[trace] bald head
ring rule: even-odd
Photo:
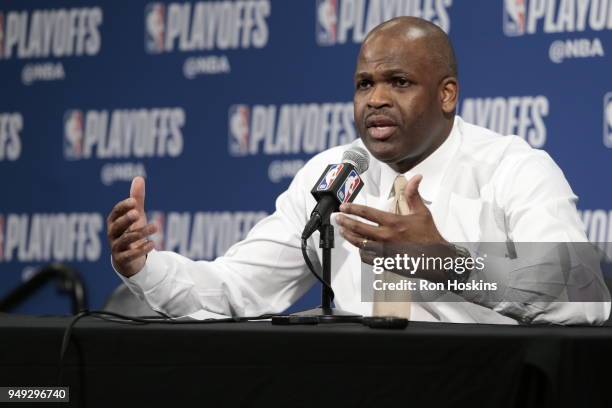
[[[420,18],[408,16],[402,16],[384,22],[370,31],[363,42],[362,49],[369,43],[377,39],[392,38],[404,38],[411,41],[412,44],[419,45],[427,48],[426,54],[432,67],[443,76],[458,77],[458,69],[455,54],[449,38],[445,32],[436,25],[426,20]]]

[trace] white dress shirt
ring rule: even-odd
[[[449,242],[583,242],[587,240],[575,207],[576,199],[562,172],[546,152],[532,148],[519,137],[500,135],[484,128],[467,123],[457,116],[449,137],[434,153],[404,175],[409,179],[419,173],[424,177],[418,189],[442,236]],[[201,312],[223,315],[249,316],[282,312],[299,298],[316,282],[306,267],[300,249],[301,232],[316,202],[309,192],[327,164],[339,163],[346,146],[339,146],[316,155],[298,172],[287,190],[277,198],[275,212],[257,224],[244,240],[231,247],[225,255],[213,261],[194,261],[173,252],[153,251],[148,255],[144,269],[129,278],[120,276],[130,289],[154,309],[171,316],[181,316]],[[517,322],[570,324],[581,323],[601,324],[610,313],[610,302],[555,302],[547,303],[507,301],[488,303],[482,294],[464,294],[473,301],[458,302],[450,292],[433,302],[413,302],[411,320],[454,322],[516,324]],[[332,263],[332,281],[336,306],[344,310],[364,315],[371,315],[373,303],[361,301],[362,266],[359,251],[342,237],[336,229]],[[390,192],[397,173],[371,156],[369,169],[363,174],[364,187],[355,199],[356,203],[384,210],[389,208]],[[500,285],[512,293],[528,293],[530,289],[513,278],[509,268],[502,269],[502,276],[481,274],[481,278],[498,280]],[[581,286],[604,294],[606,301],[610,297],[597,266],[582,277]],[[318,231],[308,242],[312,257],[321,257]],[[501,255],[500,262],[509,261]]]

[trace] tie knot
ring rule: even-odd
[[[394,197],[400,197],[403,195],[405,187],[407,183],[407,182],[406,178],[402,175],[398,175],[395,180],[394,182],[393,191]]]

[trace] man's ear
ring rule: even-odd
[[[444,113],[449,114],[455,112],[456,107],[458,99],[459,85],[456,77],[450,76],[445,78],[441,81],[440,88],[440,100],[442,109]]]

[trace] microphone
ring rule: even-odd
[[[342,203],[352,202],[362,188],[364,183],[359,176],[369,168],[369,155],[367,151],[353,143],[350,148],[343,153],[342,159],[342,163],[328,165],[319,179],[311,191],[311,193],[318,202],[311,214],[310,218],[303,231],[302,236],[302,240],[308,239],[321,225],[324,218],[329,216],[333,212],[338,211],[339,207]]]

